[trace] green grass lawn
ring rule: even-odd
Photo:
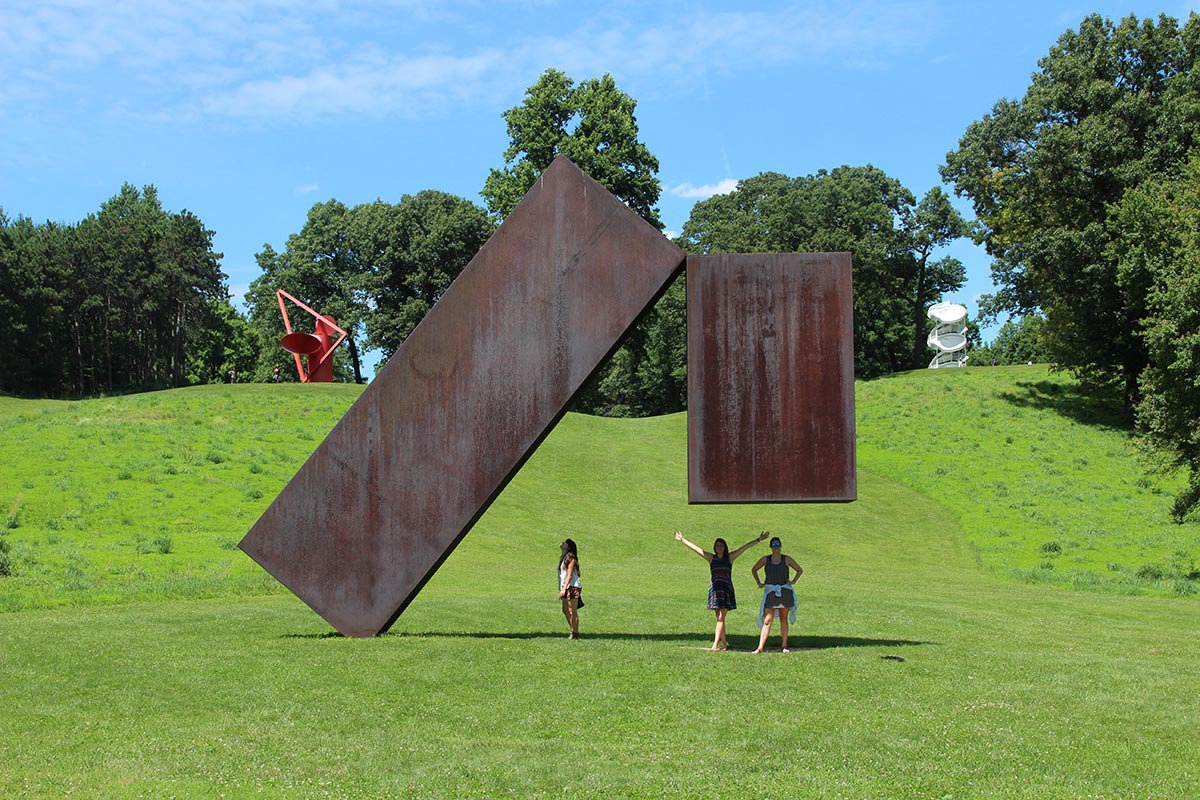
[[[6,459],[0,466],[0,496],[21,497],[18,527],[8,531],[19,574],[1,580],[0,621],[0,797],[967,797],[1188,797],[1200,794],[1200,601],[1187,595],[1188,578],[1136,574],[1144,563],[1171,565],[1196,546],[1196,524],[1168,525],[1171,478],[1144,477],[1124,431],[1103,425],[1103,409],[1074,408],[1072,384],[1037,367],[917,373],[859,385],[860,501],[843,506],[686,506],[685,417],[614,421],[569,414],[388,634],[373,640],[342,640],[302,603],[272,588],[228,542],[237,539],[355,395],[353,387],[215,387],[64,404],[0,400]],[[766,527],[805,568],[792,654],[708,653],[707,565],[670,538],[675,527],[706,546],[718,534],[736,546]],[[579,541],[585,589],[581,642],[569,642],[555,595],[557,544],[565,534]],[[741,606],[729,619],[734,648],[751,648],[757,602],[748,570],[761,545],[734,566]],[[946,395],[968,401],[934,423],[923,408],[947,408]],[[163,533],[173,539],[168,553],[152,546]],[[1041,549],[1052,534],[1062,553]],[[1030,482],[1034,469],[1053,480]]]

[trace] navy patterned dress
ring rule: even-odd
[[[722,558],[713,557],[710,563],[711,581],[708,593],[708,609],[713,610],[724,609],[731,610],[737,608],[734,587],[732,581],[732,565],[727,555]]]

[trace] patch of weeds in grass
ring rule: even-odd
[[[253,474],[258,474],[262,472],[262,467],[257,463],[252,463],[249,467],[249,471]]]
[[[173,548],[173,540],[168,534],[161,534],[153,540],[152,545],[154,551],[164,555],[172,553]]]
[[[5,529],[10,530],[19,528],[21,523],[20,519],[23,508],[23,501],[19,498],[14,500],[7,513],[5,519]]]
[[[256,500],[263,498],[263,493],[261,490],[254,488],[245,490],[243,493],[247,499]]]
[[[34,482],[30,479],[25,479],[22,483],[22,487],[25,489],[31,489],[35,488]]]
[[[179,474],[179,470],[173,465],[168,465],[164,470],[167,475],[175,475]]]
[[[234,539],[223,537],[217,539],[218,547],[223,550],[236,550],[238,547],[238,541]]]
[[[1136,576],[1142,580],[1153,581],[1158,581],[1166,578],[1166,571],[1163,566],[1159,564],[1150,563],[1143,565],[1136,570]]]
[[[117,480],[122,481],[127,480],[131,480],[133,476],[132,471],[127,468],[123,468],[117,472]]]
[[[216,464],[221,464],[226,460],[223,454],[211,449],[206,455],[205,458],[209,463]]]
[[[1055,556],[1059,555],[1064,551],[1060,543],[1056,541],[1049,541],[1042,544],[1040,549],[1042,553],[1051,556]]]
[[[11,546],[6,536],[0,536],[0,577],[9,577],[17,573],[14,562],[11,556]]]

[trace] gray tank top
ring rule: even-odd
[[[785,556],[781,556],[780,562],[774,565],[768,555],[765,567],[765,584],[781,585],[787,583],[789,570]]]

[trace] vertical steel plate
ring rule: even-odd
[[[574,395],[683,265],[684,255],[666,238],[568,160],[560,157],[541,177],[244,538],[240,547],[346,636],[374,636],[390,626],[557,422]]]
[[[847,501],[856,499],[851,256],[846,253],[687,256],[689,503]]]

